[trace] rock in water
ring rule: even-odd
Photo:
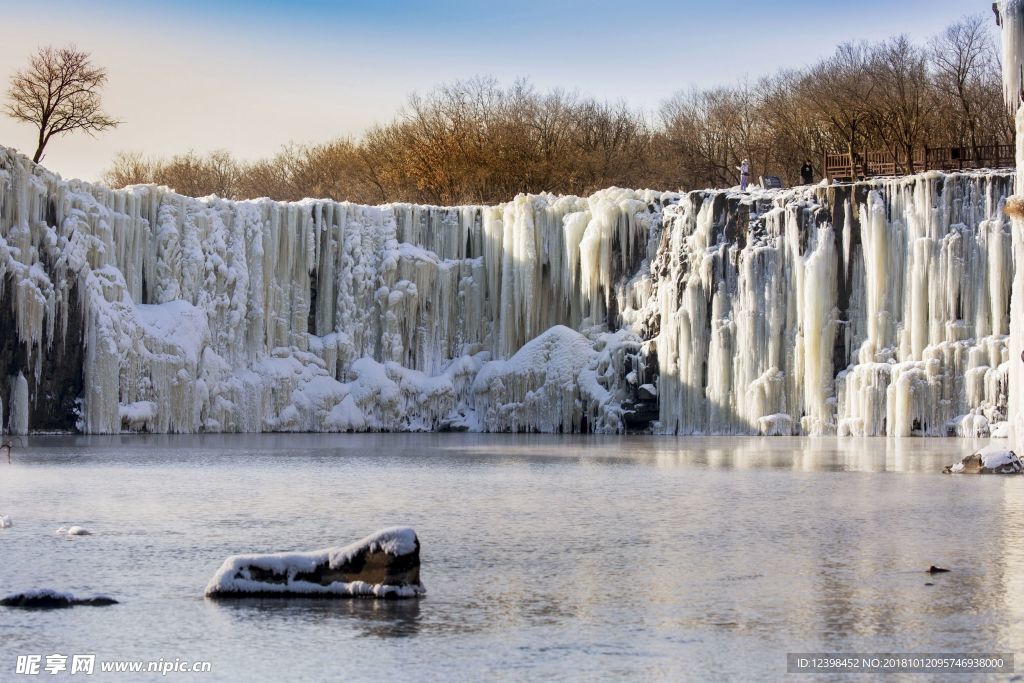
[[[420,580],[419,541],[413,529],[397,527],[382,530],[348,546],[311,552],[238,555],[227,558],[205,589],[205,596],[215,598],[230,598],[254,596],[271,597],[346,597],[403,598],[417,597],[427,592]]]
[[[92,532],[80,526],[71,526],[69,527],[61,527],[56,530],[55,534],[69,536],[79,536],[92,535]]]
[[[7,515],[0,515],[0,529],[5,528],[10,528],[13,524],[11,517]]]
[[[71,594],[48,589],[39,589],[21,593],[11,594],[0,600],[0,605],[10,607],[33,608],[42,609],[69,608],[75,606],[107,606],[119,603],[115,600],[106,596],[97,596],[82,599],[76,598]]]
[[[1004,447],[992,444],[964,457],[961,462],[947,466],[943,469],[943,473],[1010,474],[1018,474],[1024,472],[1024,464],[1012,450]]]

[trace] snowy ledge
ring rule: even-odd
[[[212,598],[273,597],[367,597],[391,599],[417,597],[426,593],[419,576],[419,542],[413,528],[395,527],[382,530],[347,546],[308,552],[234,555],[226,559],[205,589],[205,595]]]

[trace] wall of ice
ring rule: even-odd
[[[1013,188],[1010,174],[927,174],[900,179],[736,197],[725,193],[691,193],[666,211],[648,310],[646,354],[657,358],[660,428],[670,433],[719,433],[889,435],[989,434],[992,425],[1006,420],[1007,350],[1013,258],[1009,221],[1002,214],[1003,201]],[[735,212],[723,208],[730,201],[740,202]]]
[[[0,148],[0,321],[0,365],[4,370],[0,423],[9,431],[73,426],[93,434],[129,429],[161,432],[386,429],[619,429],[621,425],[604,376],[615,363],[613,350],[595,351],[596,332],[588,338],[578,333],[612,327],[632,303],[630,277],[647,257],[662,205],[675,195],[612,189],[588,197],[521,196],[503,206],[447,208],[398,204],[376,207],[312,200],[294,203],[186,198],[161,187],[139,186],[116,191],[77,181],[66,182],[10,150]],[[581,348],[581,340],[589,349],[582,381],[578,367],[543,371]],[[542,424],[508,417],[520,403],[524,414],[543,416]],[[54,387],[72,387],[70,400],[57,401]],[[537,338],[548,341],[520,356],[515,353]],[[481,367],[498,358],[503,364],[478,377]]]
[[[1007,212],[1012,219],[1014,258],[1015,262],[1020,262],[1024,257],[1024,198],[1021,194],[1024,187],[1021,182],[1024,177],[1024,107],[1020,107],[1024,99],[1024,2],[1020,0],[1000,0],[993,6],[996,11],[1001,29],[1003,90],[1006,104],[1010,113],[1015,115],[1017,184],[1015,195],[1007,203]],[[1024,363],[1010,363],[1009,376],[1008,419],[1010,437],[1016,444],[1024,434]],[[1024,361],[1024,269],[1016,269],[1012,285],[1012,307],[1009,356]]]
[[[1006,416],[1007,335],[1013,260],[1003,201],[1013,187],[1009,173],[935,174],[849,186],[748,193],[711,191],[682,194],[608,189],[586,198],[524,194],[501,206],[436,207],[395,204],[373,207],[317,200],[289,203],[187,198],[155,185],[115,190],[61,178],[0,147],[0,423],[5,431],[76,428],[85,432],[312,431],[374,430],[621,431],[632,428],[675,433],[786,433],[902,434],[986,433]]]

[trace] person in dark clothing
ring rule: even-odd
[[[809,160],[805,160],[804,165],[801,167],[800,172],[802,184],[808,185],[813,183],[814,175],[814,169]]]

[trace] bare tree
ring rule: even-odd
[[[874,80],[866,77],[870,71],[871,47],[863,43],[847,43],[839,46],[833,56],[811,67],[798,90],[804,106],[817,120],[818,124],[828,132],[833,148],[852,150],[857,147],[865,135],[868,121],[871,117],[871,106],[877,99]]]
[[[134,184],[156,183],[156,163],[145,158],[139,152],[119,152],[114,158],[111,167],[103,174],[103,181],[112,188],[119,188]]]
[[[876,46],[872,51],[871,78],[875,82],[879,97],[876,106],[872,108],[873,122],[881,133],[881,139],[893,154],[894,158],[904,160],[904,172],[913,173],[915,169],[913,156],[915,148],[927,142],[926,135],[933,120],[933,95],[931,91],[924,50],[911,43],[905,35],[900,35]]]
[[[966,139],[973,151],[977,149],[983,133],[981,111],[986,97],[985,88],[991,85],[993,73],[992,65],[998,63],[988,17],[980,15],[968,16],[949,26],[929,43],[929,56],[933,73],[933,80],[940,103],[956,123],[959,140],[954,140],[954,144],[962,144]]]
[[[107,80],[106,70],[91,63],[89,54],[78,50],[73,46],[58,49],[48,46],[38,50],[30,59],[29,67],[16,73],[12,79],[8,93],[9,102],[6,108],[7,114],[17,120],[35,125],[38,129],[38,142],[33,161],[41,162],[47,144],[53,137],[78,130],[93,134],[116,126],[119,122],[104,113],[101,109],[100,90]]]

